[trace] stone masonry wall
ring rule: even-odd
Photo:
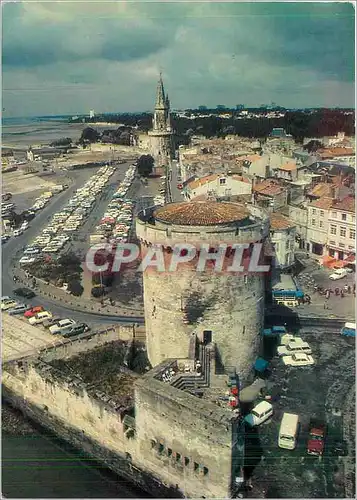
[[[145,318],[148,354],[151,364],[155,366],[168,358],[188,358],[190,338],[194,332],[202,339],[204,330],[212,330],[212,341],[216,343],[218,351],[225,366],[235,366],[242,380],[246,378],[258,353],[260,331],[263,326],[264,308],[264,281],[262,276],[250,274],[246,276],[238,276],[214,273],[210,274],[199,273],[186,267],[184,271],[177,273],[157,273],[151,271],[144,273],[144,290]]]
[[[12,365],[11,372],[3,370],[3,394],[12,404],[37,421],[50,429],[60,436],[89,454],[102,461],[120,475],[132,481],[155,496],[166,497],[177,497],[182,496],[179,490],[162,483],[159,470],[157,477],[151,469],[147,470],[141,465],[142,461],[139,453],[140,445],[137,439],[127,439],[124,430],[124,425],[121,421],[119,414],[106,408],[100,401],[96,401],[81,389],[74,390],[63,383],[47,379],[34,366],[29,366],[25,369],[19,369]]]
[[[115,471],[156,496],[165,497],[199,497],[203,496],[221,498],[230,496],[232,476],[232,448],[236,439],[231,412],[219,408],[209,402],[205,402],[161,382],[151,380],[146,376],[137,379],[135,390],[135,436],[126,433],[126,423],[114,409],[89,395],[84,387],[69,386],[70,382],[57,380],[42,366],[11,363],[3,372],[4,397],[37,421],[68,441],[107,465]]]
[[[232,425],[227,423],[227,419],[214,418],[215,409],[210,408],[208,403],[206,411],[201,411],[194,403],[192,396],[172,388],[162,389],[163,383],[152,380],[148,381],[140,380],[137,384],[135,396],[137,437],[140,446],[139,451],[142,463],[145,468],[154,471],[155,475],[160,474],[166,483],[173,484],[177,483],[186,497],[229,498],[232,478]],[[170,394],[170,390],[181,394],[182,401],[178,400],[174,394]]]

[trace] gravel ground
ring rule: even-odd
[[[337,457],[333,447],[343,439],[343,416],[355,420],[354,406],[346,403],[347,396],[355,384],[355,358],[354,339],[324,332],[307,332],[301,332],[302,337],[310,343],[315,361],[315,366],[297,368],[287,367],[275,356],[272,361],[269,381],[272,385],[272,393],[277,398],[273,402],[274,414],[272,419],[258,428],[258,432],[248,440],[248,463],[254,466],[261,454],[263,458],[255,468],[252,475],[253,489],[250,496],[257,498],[345,498],[344,484],[345,486],[344,472],[346,461],[351,462],[351,457]],[[306,448],[308,425],[311,417],[325,418],[328,426],[325,455],[321,459],[307,455]],[[284,412],[298,413],[301,425],[297,449],[293,451],[281,450],[277,445],[280,422]]]

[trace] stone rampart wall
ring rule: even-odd
[[[207,404],[206,411],[197,411],[194,402],[190,403],[189,399],[194,397],[180,391],[182,399],[187,398],[184,405],[168,391],[166,393],[158,388],[164,384],[156,381],[139,381],[140,387],[137,386],[135,398],[137,435],[139,442],[141,459],[145,467],[160,473],[165,482],[171,483],[175,482],[181,486],[185,497],[212,497],[225,498],[230,497],[232,474],[232,426],[223,416],[221,421],[211,414],[216,411]]]
[[[126,480],[158,498],[172,498],[183,497],[182,493],[177,489],[164,484],[158,477],[155,477],[152,471],[142,469],[135,464],[130,453],[131,447],[122,445],[122,440],[117,441],[115,450],[104,441],[104,439],[97,440],[89,433],[80,428],[71,426],[64,419],[54,415],[50,410],[45,410],[43,404],[35,404],[30,400],[24,400],[22,396],[15,392],[8,389],[6,384],[3,389],[3,397],[14,406],[19,409],[30,418],[91,457],[93,457],[100,462]]]

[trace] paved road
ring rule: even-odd
[[[177,161],[176,160],[172,160],[171,166],[171,170],[169,174],[169,179],[171,186],[170,195],[171,193],[171,202],[180,202],[184,201],[183,197],[181,193],[181,190],[178,189],[177,186],[179,182],[178,178],[179,174],[179,165]]]
[[[11,273],[12,264],[21,257],[21,249],[27,245],[29,241],[35,238],[40,231],[47,223],[49,218],[63,206],[73,195],[74,191],[84,184],[87,179],[95,173],[96,169],[86,169],[75,172],[69,172],[69,174],[74,180],[73,185],[67,190],[61,193],[31,221],[29,229],[23,234],[16,238],[11,238],[7,243],[2,246],[2,295],[11,295],[14,288],[14,284]],[[95,314],[74,311],[69,307],[53,302],[46,298],[36,297],[31,300],[31,304],[38,305],[42,305],[50,310],[54,314],[63,317],[70,317],[78,321],[87,323],[92,325],[97,324],[112,324],[116,322],[127,323],[137,322],[138,323],[143,323],[143,317],[132,318],[117,316],[102,316]],[[125,165],[121,165],[122,169],[125,170]]]

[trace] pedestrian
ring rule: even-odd
[[[344,293],[342,289],[340,294],[341,296],[342,299],[344,297]]]
[[[327,309],[327,301],[325,301],[324,304],[324,309]]]

